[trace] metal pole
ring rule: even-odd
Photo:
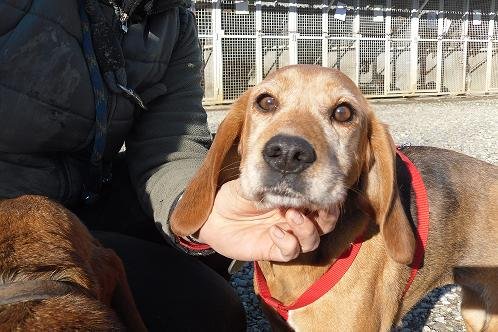
[[[422,5],[418,8],[418,14],[419,18],[421,16],[421,12],[425,7],[429,1],[430,0],[425,0]]]
[[[212,19],[213,27],[212,25],[213,37],[213,48],[214,70],[214,83],[213,85],[215,90],[214,99],[221,103],[223,102],[223,73],[222,42],[222,38],[223,32],[221,22],[221,0],[212,0],[213,12]]]
[[[464,18],[462,30],[463,44],[463,56],[462,54],[463,60],[463,68],[462,73],[463,77],[462,84],[462,92],[466,92],[467,90],[467,74],[468,52],[468,37],[469,15],[470,17],[469,8],[469,0],[464,0]]]
[[[495,0],[491,0],[490,9],[488,33],[487,55],[486,66],[486,77],[485,92],[487,93],[490,91],[492,82],[492,63],[493,59],[492,55],[493,47],[493,41],[494,25],[494,21],[496,17],[495,8]]]
[[[297,24],[297,0],[290,0],[289,3],[289,42],[289,64],[298,64],[298,44],[297,39],[298,35]]]
[[[415,93],[417,89],[417,82],[418,52],[418,44],[419,36],[418,38],[419,29],[418,0],[413,0],[412,4],[411,23],[411,35],[410,52],[410,83],[409,87],[410,93]]]
[[[391,36],[392,30],[391,26],[392,18],[392,7],[391,0],[386,0],[386,6],[385,29],[385,41],[384,74],[384,93],[387,94],[391,91],[391,55],[390,49],[391,43]]]
[[[328,19],[329,15],[328,13],[330,9],[329,6],[329,0],[322,0],[322,66],[327,67],[329,66],[328,59],[329,61],[328,52]]]
[[[356,53],[355,51],[356,63],[354,82],[358,85],[359,85],[360,79],[360,40],[361,36],[359,32],[360,32],[360,0],[356,0],[355,2],[356,6],[353,21],[353,35],[355,38],[355,45]]]
[[[256,73],[256,82],[258,83],[263,80],[263,57],[262,34],[262,11],[261,0],[256,0],[255,3],[255,10],[256,38],[255,42],[256,52],[255,54],[256,58],[256,67],[255,65]]]
[[[442,54],[443,47],[443,43],[442,38],[443,40],[444,22],[444,0],[439,0],[438,26],[437,43],[436,67],[436,88],[437,92],[442,92],[442,76],[443,62],[444,60]]]

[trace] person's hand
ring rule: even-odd
[[[308,216],[295,209],[284,209],[261,210],[257,208],[255,202],[244,199],[240,194],[239,179],[226,183],[222,186],[216,196],[212,211],[208,219],[198,233],[198,239],[202,242],[208,244],[217,252],[227,257],[243,261],[264,260],[284,262],[294,259],[302,252],[308,252],[317,248],[320,241],[320,236],[333,230],[337,221],[339,210],[335,205],[328,210],[318,211]]]

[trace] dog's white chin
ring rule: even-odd
[[[291,197],[278,194],[270,193],[265,193],[263,198],[261,201],[262,206],[266,208],[278,208],[282,207],[303,208],[309,208],[311,203],[302,198],[296,197]]]
[[[329,194],[316,200],[310,199],[306,196],[295,193],[289,193],[289,194],[277,192],[266,191],[257,195],[259,203],[260,207],[269,209],[274,208],[280,208],[284,207],[288,208],[305,209],[312,211],[326,210],[333,206],[342,204],[345,200],[347,191],[341,187],[336,187],[331,190]]]

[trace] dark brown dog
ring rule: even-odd
[[[121,260],[112,250],[101,247],[75,215],[57,203],[40,196],[23,196],[18,198],[0,201],[0,331],[65,331],[70,330],[103,331],[128,329],[134,331],[146,331],[131,294]]]
[[[289,312],[288,327],[301,331],[387,331],[427,292],[438,286],[455,282],[461,285],[463,293],[462,313],[468,330],[498,331],[498,167],[455,152],[429,147],[410,147],[403,150],[418,168],[427,189],[430,215],[429,235],[423,263],[407,293],[402,295],[411,271],[409,265],[412,261],[416,247],[415,230],[418,223],[416,207],[406,167],[396,158],[396,149],[386,127],[377,120],[367,101],[353,82],[339,71],[320,67],[303,65],[286,67],[269,76],[260,84],[249,90],[236,102],[220,127],[212,147],[203,165],[188,187],[172,217],[172,230],[180,236],[195,233],[209,216],[217,188],[226,181],[240,175],[242,194],[247,198],[260,202],[267,207],[293,207],[310,211],[325,209],[336,204],[342,206],[341,217],[332,233],[322,236],[319,248],[288,263],[259,262],[273,297],[286,305],[294,301],[329,268],[359,234],[364,233],[363,244],[355,260],[340,281],[320,299],[304,307]],[[237,173],[227,173],[237,160],[240,166]]]

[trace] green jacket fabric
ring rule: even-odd
[[[82,50],[82,34],[78,0],[0,0],[0,197],[6,198],[27,194],[44,195],[69,205],[78,203],[82,194],[84,173],[87,169],[95,132],[95,106],[89,72]],[[130,24],[121,44],[126,63],[128,87],[134,89],[145,101],[148,110],[142,110],[124,96],[108,92],[109,129],[104,160],[111,161],[125,141],[127,160],[131,178],[143,207],[155,221],[161,223],[168,234],[167,219],[172,205],[202,161],[210,143],[210,135],[201,101],[203,93],[201,86],[202,60],[196,32],[195,19],[190,11],[182,7],[175,7],[148,17],[147,21]],[[101,4],[104,14],[111,20],[113,13],[112,6]]]

